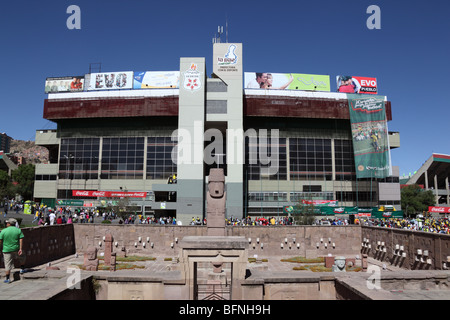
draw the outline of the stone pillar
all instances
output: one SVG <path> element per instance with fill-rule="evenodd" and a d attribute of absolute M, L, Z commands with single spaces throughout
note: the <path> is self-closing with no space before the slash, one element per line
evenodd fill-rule
<path fill-rule="evenodd" d="M 368 267 L 368 263 L 367 258 L 368 260 L 368 255 L 366 254 L 362 254 L 362 269 L 363 271 L 367 271 Z"/>
<path fill-rule="evenodd" d="M 116 253 L 111 253 L 110 266 L 110 271 L 116 271 Z"/>
<path fill-rule="evenodd" d="M 105 265 L 111 266 L 111 259 L 112 253 L 113 247 L 112 249 L 113 243 L 113 238 L 111 234 L 107 234 L 105 237 L 105 244 L 104 261 Z"/>
<path fill-rule="evenodd" d="M 97 248 L 93 247 L 89 247 L 85 253 L 84 256 L 84 267 L 86 271 L 98 271 L 98 268 L 99 262 L 97 258 Z"/>
<path fill-rule="evenodd" d="M 211 169 L 209 177 L 207 199 L 207 236 L 225 236 L 225 211 L 226 201 L 225 182 L 224 169 Z"/>

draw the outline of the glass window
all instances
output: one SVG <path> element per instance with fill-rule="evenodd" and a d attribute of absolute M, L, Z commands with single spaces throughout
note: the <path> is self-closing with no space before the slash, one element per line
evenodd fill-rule
<path fill-rule="evenodd" d="M 299 138 L 289 138 L 289 146 L 290 150 L 303 150 L 295 154 L 290 154 L 290 180 L 331 180 L 332 176 L 331 155 L 331 139 Z"/>
<path fill-rule="evenodd" d="M 143 142 L 144 137 L 121 137 L 119 138 L 103 138 L 103 145 L 102 161 L 101 165 L 102 179 L 143 179 L 143 174 L 142 170 L 136 170 L 137 166 L 139 165 L 143 166 L 143 157 L 136 158 L 136 154 L 139 152 L 144 153 Z M 138 141 L 141 142 L 138 146 Z"/>
<path fill-rule="evenodd" d="M 99 156 L 99 138 L 62 138 L 61 141 L 60 157 L 59 162 L 59 177 L 62 179 L 98 179 L 98 171 L 89 169 L 94 165 L 98 167 Z"/>
<path fill-rule="evenodd" d="M 171 176 L 177 173 L 177 168 L 176 164 L 172 160 L 172 151 L 178 142 L 172 141 L 170 137 L 148 137 L 147 148 L 147 162 L 146 166 L 147 172 L 146 179 L 167 179 Z M 139 142 L 139 137 L 137 143 L 142 143 L 143 145 L 143 140 Z M 137 150 L 136 154 L 139 158 L 140 156 Z"/>
<path fill-rule="evenodd" d="M 253 139 L 246 138 L 245 145 L 246 180 L 287 180 L 287 157 L 286 138 L 279 138 L 278 145 L 271 145 L 272 139 L 268 138 L 267 140 L 267 147 L 260 150 L 259 143 L 254 144 L 256 139 L 252 138 Z M 266 163 L 260 159 L 267 158 Z M 275 163 L 276 156 L 278 159 L 278 163 Z"/>

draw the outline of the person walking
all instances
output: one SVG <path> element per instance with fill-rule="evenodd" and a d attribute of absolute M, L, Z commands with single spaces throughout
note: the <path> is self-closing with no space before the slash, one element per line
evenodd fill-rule
<path fill-rule="evenodd" d="M 10 276 L 11 271 L 14 267 L 14 260 L 20 260 L 20 272 L 21 274 L 25 272 L 24 266 L 26 257 L 23 253 L 23 241 L 24 237 L 23 233 L 20 228 L 16 227 L 17 219 L 11 218 L 6 221 L 6 228 L 1 231 L 0 236 L 0 245 L 2 248 L 4 258 L 5 270 L 5 278 L 4 283 L 11 283 Z"/>

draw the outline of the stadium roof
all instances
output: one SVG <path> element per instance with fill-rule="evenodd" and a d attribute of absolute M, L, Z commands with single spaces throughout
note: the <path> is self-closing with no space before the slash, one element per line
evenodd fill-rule
<path fill-rule="evenodd" d="M 432 188 L 442 189 L 446 189 L 446 183 L 448 183 L 450 174 L 450 155 L 434 153 L 432 155 L 422 166 L 409 180 L 406 184 L 417 184 L 424 185 L 428 189 Z M 435 185 L 435 177 L 436 178 L 437 188 Z"/>

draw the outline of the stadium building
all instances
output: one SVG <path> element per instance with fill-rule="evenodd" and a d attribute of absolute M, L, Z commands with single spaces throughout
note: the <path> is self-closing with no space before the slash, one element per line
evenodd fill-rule
<path fill-rule="evenodd" d="M 49 148 L 49 163 L 36 165 L 35 200 L 51 206 L 99 207 L 125 200 L 130 211 L 145 215 L 174 216 L 186 225 L 195 217 L 203 218 L 209 169 L 219 167 L 225 169 L 227 203 L 226 216 L 230 218 L 280 216 L 294 212 L 298 204 L 312 204 L 334 208 L 330 211 L 322 210 L 321 214 L 349 213 L 348 208 L 368 208 L 376 210 L 387 205 L 400 211 L 399 169 L 390 165 L 390 149 L 400 146 L 399 133 L 387 131 L 386 122 L 392 119 L 391 104 L 385 96 L 378 96 L 371 78 L 358 80 L 358 94 L 330 91 L 330 76 L 292 74 L 244 73 L 242 43 L 214 43 L 212 74 L 208 77 L 204 58 L 181 58 L 178 71 L 92 73 L 81 76 L 47 78 L 43 117 L 57 124 L 57 130 L 37 130 L 35 144 Z M 368 121 L 352 122 L 352 110 L 364 110 L 364 114 L 373 114 L 372 102 L 382 109 L 381 116 L 372 128 L 366 128 Z M 389 157 L 383 164 L 361 164 L 353 146 L 365 144 L 363 156 L 383 154 Z"/>
<path fill-rule="evenodd" d="M 428 212 L 434 214 L 439 217 L 444 215 L 447 216 L 450 214 L 450 184 L 449 180 L 450 174 L 450 155 L 447 154 L 433 153 L 417 171 L 407 179 L 405 185 L 411 185 L 416 184 L 420 186 L 425 190 L 431 190 L 433 193 L 435 198 L 435 202 L 434 206 L 430 206 Z"/>

